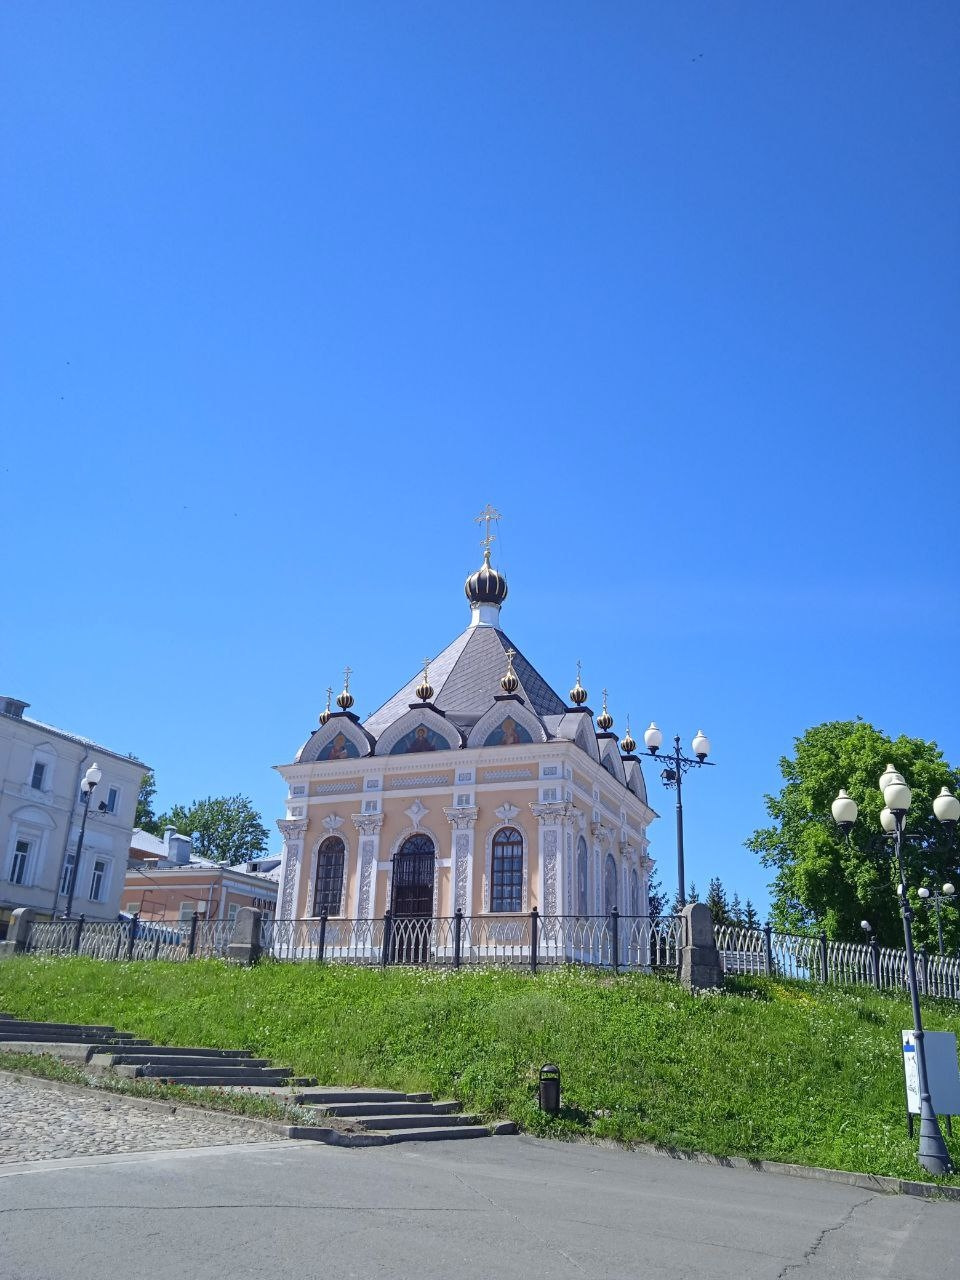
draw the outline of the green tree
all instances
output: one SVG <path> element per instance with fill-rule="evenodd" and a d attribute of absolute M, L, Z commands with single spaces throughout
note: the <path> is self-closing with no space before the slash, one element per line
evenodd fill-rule
<path fill-rule="evenodd" d="M 729 915 L 729 923 L 738 927 L 742 927 L 744 920 L 744 913 L 739 894 L 734 893 L 730 900 L 728 915 Z"/>
<path fill-rule="evenodd" d="M 695 883 L 691 882 L 687 893 L 686 904 L 694 903 L 699 901 L 699 893 L 695 885 Z M 680 900 L 679 892 L 675 896 L 671 908 L 671 915 L 679 915 L 682 910 L 683 905 Z"/>
<path fill-rule="evenodd" d="M 906 833 L 918 839 L 903 842 L 911 896 L 921 884 L 942 884 L 955 870 L 957 856 L 932 812 L 932 801 L 943 785 L 956 790 L 957 774 L 945 761 L 935 743 L 902 736 L 894 740 L 867 722 L 857 720 L 820 723 L 795 740 L 795 755 L 779 761 L 785 784 L 777 796 L 766 796 L 766 809 L 774 824 L 756 831 L 745 844 L 775 873 L 772 884 L 771 919 L 776 927 L 792 932 L 822 927 L 831 938 L 854 940 L 863 937 L 858 923 L 866 917 L 881 944 L 903 945 L 890 847 L 880 839 L 879 813 L 884 801 L 876 783 L 889 761 L 902 772 L 913 792 L 913 802 L 906 821 Z M 829 807 L 842 786 L 860 806 L 859 820 L 846 839 L 832 823 Z M 936 931 L 932 913 L 917 912 L 916 933 L 918 943 L 935 943 Z M 957 946 L 956 920 L 945 918 L 951 947 Z"/>
<path fill-rule="evenodd" d="M 157 820 L 160 826 L 171 824 L 183 835 L 194 835 L 194 850 L 201 856 L 230 864 L 234 864 L 263 855 L 267 852 L 269 832 L 247 797 L 238 795 L 230 797 L 211 797 L 193 802 L 188 808 L 178 804 Z"/>
<path fill-rule="evenodd" d="M 761 923 L 760 918 L 752 901 L 748 898 L 745 903 L 742 922 L 744 928 L 751 929 L 757 929 L 761 927 Z"/>
<path fill-rule="evenodd" d="M 725 925 L 731 923 L 729 906 L 726 891 L 719 877 L 713 877 L 709 882 L 707 896 L 704 902 L 710 910 L 715 925 Z"/>
<path fill-rule="evenodd" d="M 155 776 L 152 771 L 144 774 L 142 778 L 139 791 L 134 826 L 155 835 L 161 835 L 162 827 L 155 814 L 153 804 L 156 792 Z"/>
<path fill-rule="evenodd" d="M 649 918 L 654 921 L 660 919 L 663 914 L 667 904 L 666 896 L 660 878 L 656 877 L 650 881 L 648 888 L 648 910 Z"/>

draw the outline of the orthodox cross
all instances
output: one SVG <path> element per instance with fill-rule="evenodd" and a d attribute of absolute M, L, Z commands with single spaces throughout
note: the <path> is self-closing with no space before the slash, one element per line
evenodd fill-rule
<path fill-rule="evenodd" d="M 429 657 L 425 657 L 423 661 L 423 665 L 424 681 L 428 681 Z"/>
<path fill-rule="evenodd" d="M 481 541 L 485 554 L 489 554 L 490 545 L 495 539 L 495 535 L 490 535 L 490 522 L 496 520 L 498 522 L 502 515 L 488 503 L 486 507 L 474 521 L 478 524 L 486 524 L 485 536 Z"/>
<path fill-rule="evenodd" d="M 349 678 L 352 673 L 352 669 L 348 666 L 344 670 L 344 687 L 347 691 L 349 688 Z"/>

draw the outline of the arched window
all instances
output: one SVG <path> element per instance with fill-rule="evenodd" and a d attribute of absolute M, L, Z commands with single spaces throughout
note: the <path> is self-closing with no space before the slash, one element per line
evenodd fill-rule
<path fill-rule="evenodd" d="M 523 837 L 517 828 L 507 827 L 498 831 L 493 839 L 491 869 L 491 895 L 490 908 L 492 912 L 518 912 L 522 910 L 523 864 Z"/>
<path fill-rule="evenodd" d="M 604 872 L 604 885 L 605 913 L 609 914 L 614 908 L 618 907 L 617 880 L 617 870 L 613 856 L 608 854 L 605 861 Z"/>
<path fill-rule="evenodd" d="M 318 857 L 313 914 L 319 917 L 325 910 L 328 915 L 340 915 L 343 881 L 345 847 L 343 840 L 333 835 L 321 843 L 318 853 Z"/>
<path fill-rule="evenodd" d="M 582 917 L 589 915 L 588 875 L 589 859 L 587 844 L 583 836 L 580 836 L 578 842 L 577 867 L 577 913 Z"/>
<path fill-rule="evenodd" d="M 637 871 L 635 868 L 631 870 L 630 883 L 631 913 L 634 916 L 640 916 L 641 897 L 640 892 L 640 879 Z"/>

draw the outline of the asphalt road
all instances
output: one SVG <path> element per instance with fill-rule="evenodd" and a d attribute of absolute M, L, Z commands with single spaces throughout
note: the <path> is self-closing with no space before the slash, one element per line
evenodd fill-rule
<path fill-rule="evenodd" d="M 960 1204 L 883 1195 L 848 1186 L 680 1162 L 592 1146 L 548 1143 L 524 1137 L 350 1150 L 290 1142 L 93 1157 L 6 1166 L 0 1170 L 0 1275 L 5 1280 L 188 1280 L 337 1277 L 458 1280 L 685 1278 L 790 1280 L 956 1279 L 960 1273 Z"/>

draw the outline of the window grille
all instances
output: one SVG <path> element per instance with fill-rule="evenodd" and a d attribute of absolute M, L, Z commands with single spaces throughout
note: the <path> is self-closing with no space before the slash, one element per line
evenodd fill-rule
<path fill-rule="evenodd" d="M 516 828 L 509 827 L 499 830 L 493 839 L 491 878 L 491 912 L 519 912 L 522 908 L 523 866 L 523 842 L 521 834 Z"/>
<path fill-rule="evenodd" d="M 325 911 L 329 915 L 339 915 L 342 892 L 345 848 L 344 843 L 339 837 L 329 837 L 322 842 L 319 849 L 313 913 L 317 917 Z"/>

